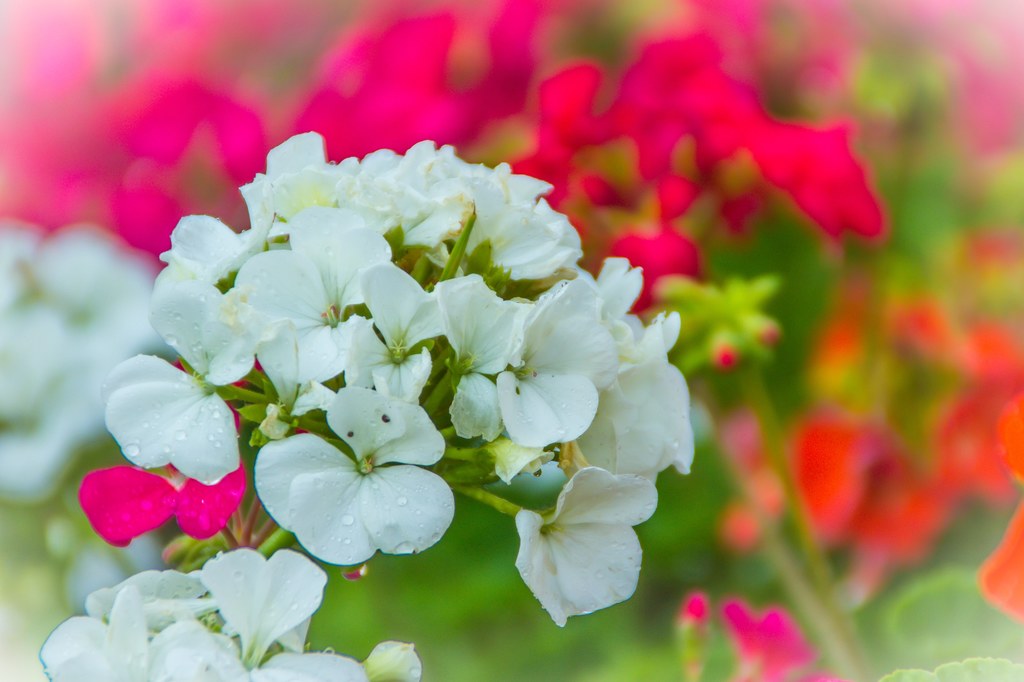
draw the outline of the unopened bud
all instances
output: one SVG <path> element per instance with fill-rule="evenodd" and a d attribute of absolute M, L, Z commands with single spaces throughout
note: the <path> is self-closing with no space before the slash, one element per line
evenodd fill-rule
<path fill-rule="evenodd" d="M 366 576 L 368 572 L 368 564 L 364 564 L 353 570 L 343 572 L 342 575 L 345 580 L 354 582 L 359 580 Z"/>
<path fill-rule="evenodd" d="M 706 594 L 700 591 L 696 591 L 689 594 L 683 601 L 680 607 L 677 617 L 677 622 L 681 627 L 692 626 L 703 626 L 707 621 L 709 613 L 709 600 Z"/>
<path fill-rule="evenodd" d="M 739 363 L 740 357 L 739 351 L 731 343 L 723 341 L 715 344 L 712 351 L 712 361 L 715 368 L 724 371 L 732 370 Z"/>

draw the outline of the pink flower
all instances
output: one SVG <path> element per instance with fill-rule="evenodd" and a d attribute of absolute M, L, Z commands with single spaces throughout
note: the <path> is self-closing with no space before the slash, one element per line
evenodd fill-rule
<path fill-rule="evenodd" d="M 221 531 L 241 502 L 246 490 L 245 472 L 242 466 L 214 485 L 207 486 L 191 479 L 184 479 L 174 471 L 171 479 L 154 473 L 128 466 L 118 466 L 91 472 L 83 479 L 79 492 L 79 501 L 94 530 L 111 545 L 125 546 L 135 538 L 159 527 L 173 516 L 184 533 L 197 539 L 207 539 Z"/>
<path fill-rule="evenodd" d="M 735 682 L 787 682 L 797 672 L 813 663 L 817 657 L 816 653 L 804 637 L 795 621 L 783 609 L 776 607 L 768 608 L 759 614 L 741 600 L 733 599 L 722 604 L 722 615 L 740 660 L 740 673 Z"/>
<path fill-rule="evenodd" d="M 329 157 L 360 156 L 383 147 L 403 151 L 420 140 L 431 139 L 439 143 L 468 143 L 477 137 L 486 123 L 521 110 L 536 62 L 530 39 L 541 11 L 537 2 L 506 1 L 487 30 L 487 50 L 469 55 L 455 50 L 457 33 L 471 26 L 464 17 L 448 12 L 406 18 L 386 24 L 370 21 L 345 33 L 321 65 L 323 76 L 311 93 L 294 126 L 295 132 L 318 131 L 326 137 Z M 454 63 L 460 60 L 471 70 L 487 63 L 484 72 L 470 86 L 460 87 Z"/>

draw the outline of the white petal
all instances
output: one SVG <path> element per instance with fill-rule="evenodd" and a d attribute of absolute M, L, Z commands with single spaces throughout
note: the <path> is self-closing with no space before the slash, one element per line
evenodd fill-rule
<path fill-rule="evenodd" d="M 374 388 L 384 395 L 411 403 L 418 403 L 420 395 L 430 376 L 432 365 L 430 352 L 424 347 L 419 353 L 406 357 L 401 363 L 385 362 L 371 367 Z"/>
<path fill-rule="evenodd" d="M 289 320 L 294 324 L 298 338 L 299 352 L 299 375 L 303 378 L 324 381 L 341 373 L 344 368 L 350 331 L 342 324 L 332 328 L 326 317 L 332 306 L 318 271 L 309 259 L 297 253 L 286 251 L 272 251 L 255 255 L 242 267 L 236 280 L 236 287 L 248 287 L 250 304 L 273 320 Z"/>
<path fill-rule="evenodd" d="M 617 384 L 602 393 L 598 412 L 590 429 L 579 438 L 579 444 L 587 461 L 615 473 L 631 473 L 651 477 L 675 462 L 688 470 L 693 458 L 694 444 L 689 412 L 689 396 L 686 384 L 679 370 L 663 360 L 627 368 L 621 373 Z"/>
<path fill-rule="evenodd" d="M 553 443 L 573 440 L 582 434 L 591 424 L 598 407 L 598 392 L 587 377 L 570 375 L 562 376 L 541 374 L 520 379 L 511 372 L 503 372 L 497 376 L 497 389 L 502 419 L 511 438 L 518 444 L 530 447 L 542 447 Z"/>
<path fill-rule="evenodd" d="M 232 640 L 223 635 L 212 633 L 196 621 L 187 621 L 172 625 L 155 636 L 151 645 L 151 660 L 148 682 L 238 682 L 248 679 L 248 673 L 239 660 L 239 654 Z"/>
<path fill-rule="evenodd" d="M 115 368 L 105 385 L 107 427 L 121 446 L 126 457 L 135 464 L 144 468 L 154 468 L 171 463 L 186 476 L 211 485 L 238 467 L 238 450 L 234 419 L 231 411 L 221 398 L 208 392 L 196 379 L 154 356 L 136 356 Z"/>
<path fill-rule="evenodd" d="M 444 440 L 421 407 L 386 397 L 378 392 L 354 387 L 346 387 L 339 391 L 327 414 L 327 421 L 332 430 L 351 446 L 360 458 L 372 457 L 375 465 L 393 462 L 427 465 L 437 462 L 443 454 Z"/>
<path fill-rule="evenodd" d="M 266 664 L 251 673 L 251 682 L 347 682 L 367 682 L 367 676 L 360 664 L 352 659 L 328 653 L 309 653 L 303 654 L 283 653 L 275 656 Z"/>
<path fill-rule="evenodd" d="M 288 320 L 277 324 L 271 336 L 260 344 L 256 354 L 261 367 L 274 386 L 281 402 L 287 407 L 292 407 L 297 396 L 300 381 L 299 374 L 299 358 L 298 339 L 294 324 Z"/>
<path fill-rule="evenodd" d="M 244 255 L 246 246 L 240 236 L 219 220 L 208 216 L 188 216 L 181 219 L 170 235 L 171 249 L 161 254 L 160 259 L 169 265 L 160 278 L 193 279 L 213 284 L 230 273 Z"/>
<path fill-rule="evenodd" d="M 538 514 L 525 510 L 517 513 L 516 522 L 522 540 L 515 564 L 524 581 L 558 625 L 563 626 L 569 616 L 589 613 L 628 599 L 634 592 L 638 581 L 642 551 L 635 532 L 630 527 L 599 524 L 572 525 L 566 528 L 554 527 L 544 534 L 540 532 L 543 521 Z"/>
<path fill-rule="evenodd" d="M 414 647 L 411 643 L 392 641 L 385 641 L 376 646 L 364 662 L 364 666 L 370 682 L 420 682 L 422 674 L 422 665 Z"/>
<path fill-rule="evenodd" d="M 365 270 L 361 277 L 362 286 L 367 305 L 372 313 L 374 324 L 380 331 L 388 345 L 394 347 L 396 343 L 407 348 L 420 341 L 440 335 L 442 331 L 440 312 L 433 297 L 424 291 L 416 281 L 401 269 L 391 264 L 383 264 Z"/>
<path fill-rule="evenodd" d="M 299 553 L 288 550 L 280 550 L 267 559 L 257 551 L 249 549 L 239 549 L 218 556 L 206 563 L 199 574 L 218 606 L 228 631 L 237 633 L 242 643 L 243 659 L 249 662 L 259 661 L 274 642 L 312 616 L 321 604 L 327 575 L 310 560 Z"/>
<path fill-rule="evenodd" d="M 261 502 L 274 520 L 283 528 L 293 531 L 298 520 L 293 518 L 291 513 L 292 503 L 291 487 L 296 478 L 306 475 L 316 475 L 339 468 L 348 473 L 355 473 L 355 466 L 347 456 L 314 434 L 299 434 L 282 440 L 266 444 L 258 454 L 254 470 L 254 483 Z"/>
<path fill-rule="evenodd" d="M 615 341 L 597 316 L 599 301 L 584 281 L 569 281 L 544 295 L 527 318 L 524 343 L 523 363 L 529 368 L 542 373 L 563 374 L 576 374 L 588 377 L 599 389 L 610 385 L 616 377 L 618 368 L 618 351 Z"/>
<path fill-rule="evenodd" d="M 454 516 L 454 497 L 448 485 L 436 474 L 414 466 L 399 465 L 376 469 L 366 476 L 359 489 L 360 521 L 364 524 L 372 541 L 382 552 L 390 554 L 407 554 L 423 551 L 437 542 L 448 528 Z"/>
<path fill-rule="evenodd" d="M 502 426 L 497 389 L 493 382 L 480 374 L 472 373 L 464 375 L 460 380 L 450 410 L 453 425 L 458 435 L 463 438 L 483 437 L 487 441 L 493 441 L 501 432 Z"/>
<path fill-rule="evenodd" d="M 57 679 L 89 681 L 83 672 L 75 675 L 74 669 L 80 665 L 90 672 L 97 668 L 111 676 L 109 664 L 103 654 L 106 638 L 106 628 L 103 623 L 96 619 L 84 617 L 73 617 L 58 625 L 44 643 L 40 652 L 40 659 L 49 675 Z"/>
<path fill-rule="evenodd" d="M 292 409 L 293 416 L 300 416 L 307 413 L 313 409 L 317 409 L 326 411 L 330 405 L 334 400 L 336 393 L 319 383 L 314 381 L 308 381 L 300 387 L 299 393 Z"/>
<path fill-rule="evenodd" d="M 267 157 L 267 177 L 272 181 L 283 175 L 296 173 L 310 166 L 323 165 L 326 161 L 326 147 L 322 136 L 314 131 L 293 136 L 270 151 Z"/>
<path fill-rule="evenodd" d="M 90 594 L 85 601 L 85 612 L 93 618 L 107 619 L 118 594 L 129 586 L 137 590 L 142 599 L 144 612 L 150 629 L 161 630 L 178 620 L 188 620 L 215 609 L 211 601 L 202 598 L 208 591 L 196 575 L 171 570 L 161 571 L 150 570 L 132 576 L 115 586 L 98 590 Z"/>
<path fill-rule="evenodd" d="M 142 599 L 135 587 L 129 586 L 121 591 L 115 598 L 110 614 L 106 637 L 107 658 L 117 666 L 124 677 L 130 680 L 145 679 L 147 670 L 149 641 L 147 624 L 142 604 Z"/>
<path fill-rule="evenodd" d="M 627 314 L 640 295 L 643 285 L 643 274 L 641 268 L 632 268 L 628 260 L 624 258 L 606 258 L 596 281 L 602 299 L 604 316 L 608 320 L 618 320 Z"/>
<path fill-rule="evenodd" d="M 317 268 L 329 301 L 342 311 L 346 306 L 364 302 L 358 276 L 363 270 L 375 264 L 390 263 L 391 249 L 387 242 L 380 234 L 361 227 L 364 221 L 357 215 L 347 210 L 316 207 L 297 214 L 290 225 L 292 251 L 308 258 Z M 331 218 L 325 220 L 325 214 Z"/>
<path fill-rule="evenodd" d="M 155 289 L 151 305 L 150 322 L 157 331 L 194 369 L 216 385 L 225 385 L 240 379 L 252 369 L 260 319 L 254 318 L 242 322 L 239 308 L 245 305 L 237 296 L 226 297 L 213 285 L 199 281 L 168 282 Z M 222 309 L 230 309 L 229 316 L 222 317 Z"/>
<path fill-rule="evenodd" d="M 563 526 L 569 524 L 609 524 L 636 525 L 648 519 L 655 510 L 657 503 L 657 491 L 649 479 L 634 475 L 615 475 L 597 467 L 588 467 L 580 470 L 572 477 L 560 493 L 556 507 L 554 522 Z"/>
<path fill-rule="evenodd" d="M 487 287 L 479 275 L 471 275 L 438 283 L 435 291 L 444 326 L 444 334 L 456 352 L 458 358 L 472 358 L 472 363 L 467 369 L 484 374 L 491 374 L 504 370 L 510 362 L 513 350 L 521 342 L 522 330 L 522 317 L 520 313 L 523 306 L 503 300 Z"/>
<path fill-rule="evenodd" d="M 304 547 L 310 554 L 327 563 L 350 566 L 364 562 L 372 556 L 377 548 L 361 518 L 362 508 L 359 501 L 359 493 L 367 478 L 357 471 L 338 466 L 318 472 L 296 476 L 290 487 L 290 516 L 293 521 L 291 529 Z"/>

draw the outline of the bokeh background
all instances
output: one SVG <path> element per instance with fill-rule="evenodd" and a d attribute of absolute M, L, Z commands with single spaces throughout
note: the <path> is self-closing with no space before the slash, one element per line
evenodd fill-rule
<path fill-rule="evenodd" d="M 266 151 L 296 132 L 319 131 L 333 160 L 430 139 L 454 145 L 468 160 L 511 164 L 556 186 L 550 201 L 579 227 L 593 267 L 606 255 L 624 255 L 644 267 L 649 283 L 638 310 L 677 309 L 684 316 L 684 336 L 674 356 L 690 381 L 699 449 L 691 475 L 662 474 L 658 512 L 638 530 L 645 550 L 640 586 L 632 601 L 555 628 L 515 572 L 516 534 L 511 520 L 471 501 L 459 500 L 455 523 L 440 545 L 417 557 L 376 557 L 357 581 L 333 571 L 326 604 L 314 621 L 312 643 L 361 657 L 384 638 L 416 641 L 430 680 L 685 680 L 679 608 L 693 589 L 752 605 L 781 604 L 802 625 L 809 650 L 743 678 L 733 665 L 779 647 L 764 628 L 752 644 L 727 627 L 714 626 L 706 641 L 707 680 L 799 680 L 814 671 L 836 670 L 824 633 L 802 612 L 772 551 L 772 537 L 799 546 L 784 517 L 787 495 L 807 508 L 815 541 L 828 555 L 836 601 L 852 615 L 872 679 L 899 666 L 926 667 L 976 654 L 1024 660 L 1024 629 L 979 588 L 977 569 L 999 543 L 1019 494 L 996 437 L 999 414 L 1024 384 L 1024 6 L 1011 0 L 630 0 L 477 0 L 473 2 L 336 2 L 328 0 L 0 0 L 0 550 L 0 679 L 42 680 L 35 654 L 49 630 L 75 610 L 88 590 L 160 563 L 161 535 L 113 551 L 92 535 L 76 503 L 77 484 L 88 469 L 119 462 L 116 446 L 103 432 L 98 390 L 103 368 L 142 349 L 159 350 L 147 330 L 110 320 L 145 320 L 146 291 L 175 223 L 186 214 L 210 214 L 242 230 L 248 221 L 238 189 L 264 168 Z M 101 231 L 106 255 L 62 260 L 65 284 L 10 304 L 1 293 L 40 277 L 43 246 L 22 254 L 11 235 L 31 232 L 48 245 L 82 222 Z M 98 310 L 61 312 L 60 335 L 26 322 L 25 306 L 61 309 L 78 282 Z M 81 412 L 83 424 L 45 459 L 24 442 Z M 132 272 L 113 284 L 97 284 L 114 261 Z M 796 490 L 769 463 L 781 456 Z M 54 385 L 69 376 L 80 378 L 59 396 Z"/>

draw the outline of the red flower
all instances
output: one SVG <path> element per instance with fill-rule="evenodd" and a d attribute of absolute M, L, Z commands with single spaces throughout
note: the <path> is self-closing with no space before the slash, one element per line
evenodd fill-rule
<path fill-rule="evenodd" d="M 126 546 L 135 538 L 159 527 L 173 516 L 184 533 L 197 539 L 206 539 L 221 531 L 240 504 L 246 489 L 245 473 L 242 466 L 217 483 L 208 486 L 191 479 L 171 480 L 154 473 L 128 466 L 117 466 L 91 472 L 83 479 L 79 492 L 80 503 L 94 530 L 108 543 L 119 546 Z"/>

